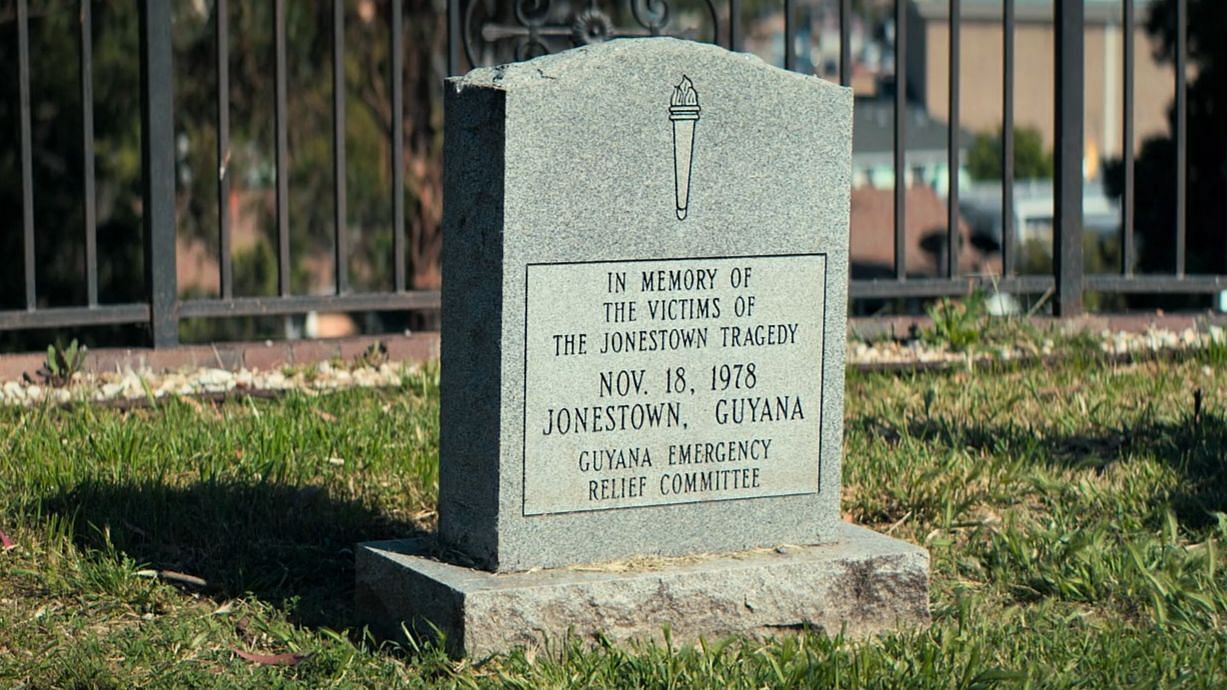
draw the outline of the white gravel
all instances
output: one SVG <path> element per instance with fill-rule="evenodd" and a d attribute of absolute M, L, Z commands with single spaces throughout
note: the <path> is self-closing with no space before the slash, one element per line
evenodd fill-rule
<path fill-rule="evenodd" d="M 69 386 L 55 387 L 28 381 L 7 381 L 0 385 L 0 404 L 15 405 L 142 399 L 264 391 L 296 390 L 311 394 L 347 387 L 383 387 L 400 385 L 404 375 L 417 367 L 411 364 L 384 363 L 377 366 L 340 367 L 324 362 L 312 366 L 298 366 L 269 371 L 205 368 L 168 373 L 129 369 L 105 373 L 77 373 Z M 848 343 L 847 358 L 849 365 L 870 367 L 883 366 L 962 364 L 972 360 L 1010 360 L 1050 356 L 1059 348 L 1058 342 L 1052 338 L 1004 346 L 982 346 L 971 352 L 955 352 L 940 344 L 934 345 L 917 340 L 906 342 L 889 341 L 869 342 L 853 340 Z M 1113 356 L 1150 354 L 1227 344 L 1227 331 L 1216 325 L 1202 330 L 1186 329 L 1180 332 L 1154 329 L 1139 333 L 1102 331 L 1097 338 L 1102 351 Z"/>
<path fill-rule="evenodd" d="M 167 373 L 156 373 L 147 369 L 100 373 L 77 373 L 69 386 L 53 387 L 22 381 L 7 381 L 0 388 L 0 404 L 32 405 L 44 402 L 63 403 L 115 400 L 138 400 L 156 398 L 265 391 L 297 390 L 312 394 L 344 387 L 383 387 L 399 385 L 405 373 L 413 369 L 413 365 L 388 363 L 351 368 L 334 367 L 327 361 L 314 366 L 285 368 L 281 370 L 261 371 L 244 369 L 235 372 L 217 368 L 205 368 Z"/>
<path fill-rule="evenodd" d="M 1008 345 L 981 345 L 968 352 L 954 352 L 944 344 L 929 344 L 920 340 L 871 342 L 853 341 L 848 343 L 848 363 L 854 365 L 878 365 L 964 363 L 970 360 L 1012 360 L 1051 356 L 1060 349 L 1060 339 L 1047 338 L 1036 341 L 1023 341 Z M 1152 329 L 1140 333 L 1104 330 L 1095 337 L 1102 352 L 1113 356 L 1144 355 L 1227 344 L 1227 330 L 1218 326 L 1210 326 L 1202 331 L 1189 328 L 1179 331 Z"/>

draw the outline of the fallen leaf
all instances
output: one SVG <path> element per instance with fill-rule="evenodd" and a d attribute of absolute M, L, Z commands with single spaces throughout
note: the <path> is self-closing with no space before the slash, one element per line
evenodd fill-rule
<path fill-rule="evenodd" d="M 337 417 L 333 415 L 328 412 L 317 408 L 313 408 L 314 413 L 322 420 L 328 422 L 333 422 L 337 421 Z"/>
<path fill-rule="evenodd" d="M 0 546 L 4 552 L 16 548 L 17 545 L 4 531 L 0 530 Z"/>
<path fill-rule="evenodd" d="M 328 459 L 328 463 L 335 466 L 341 466 L 345 464 L 345 459 L 338 457 L 333 457 Z"/>
<path fill-rule="evenodd" d="M 236 648 L 231 649 L 240 657 L 251 662 L 262 665 L 287 666 L 292 666 L 296 665 L 306 658 L 306 655 L 295 653 L 287 653 L 271 655 L 264 655 L 247 652 Z"/>

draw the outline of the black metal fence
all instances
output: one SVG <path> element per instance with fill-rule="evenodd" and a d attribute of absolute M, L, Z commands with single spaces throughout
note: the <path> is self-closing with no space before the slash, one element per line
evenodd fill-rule
<path fill-rule="evenodd" d="M 144 230 L 145 301 L 125 304 L 98 303 L 98 266 L 93 179 L 92 16 L 90 0 L 80 2 L 81 90 L 85 170 L 85 280 L 88 286 L 88 303 L 78 307 L 39 307 L 36 280 L 34 201 L 30 112 L 29 0 L 16 0 L 19 66 L 22 212 L 21 224 L 25 297 L 25 309 L 0 311 L 0 331 L 147 323 L 153 347 L 177 345 L 180 319 L 304 314 L 313 311 L 350 312 L 405 311 L 438 308 L 438 291 L 408 289 L 403 195 L 393 195 L 394 290 L 383 292 L 352 292 L 347 275 L 345 94 L 345 88 L 334 88 L 332 141 L 335 170 L 335 295 L 291 295 L 288 151 L 285 0 L 274 2 L 276 238 L 277 296 L 265 297 L 235 297 L 229 214 L 225 207 L 229 182 L 224 163 L 230 152 L 229 127 L 228 27 L 226 21 L 216 22 L 217 62 L 217 154 L 222 168 L 218 175 L 218 256 L 220 296 L 207 299 L 180 299 L 177 281 L 176 252 L 176 175 L 172 57 L 172 3 L 162 0 L 137 0 L 139 12 L 142 211 Z M 333 0 L 333 84 L 343 79 L 345 1 Z M 403 2 L 392 2 L 390 11 L 392 72 L 401 73 Z M 403 130 L 392 127 L 393 187 L 403 188 Z M 401 79 L 391 79 L 392 111 L 403 111 L 403 87 Z M 216 0 L 217 16 L 227 17 L 227 0 Z"/>
<path fill-rule="evenodd" d="M 176 345 L 182 318 L 304 314 L 309 311 L 400 311 L 438 308 L 438 291 L 411 289 L 407 260 L 403 193 L 392 194 L 392 291 L 353 292 L 347 271 L 346 91 L 343 85 L 347 2 L 332 0 L 332 136 L 335 292 L 328 295 L 295 295 L 291 290 L 289 195 L 288 152 L 286 0 L 274 0 L 276 296 L 235 297 L 225 163 L 230 147 L 229 28 L 226 21 L 216 21 L 216 147 L 221 169 L 217 179 L 219 295 L 203 299 L 182 299 L 176 276 L 176 201 L 172 3 L 161 0 L 139 0 L 142 215 L 145 257 L 144 300 L 121 304 L 99 303 L 98 252 L 95 211 L 91 0 L 80 0 L 80 88 L 84 166 L 85 305 L 41 307 L 36 282 L 33 154 L 31 128 L 29 0 L 14 0 L 18 58 L 20 127 L 21 233 L 24 308 L 0 311 L 0 331 L 147 323 L 152 346 Z M 1173 216 L 1174 267 L 1164 274 L 1135 272 L 1134 77 L 1136 8 L 1131 0 L 1121 0 L 1123 37 L 1123 181 L 1120 271 L 1109 274 L 1083 274 L 1082 237 L 1085 86 L 1083 0 L 1054 0 L 1055 49 L 1053 269 L 1048 275 L 1018 275 L 1013 180 L 1015 99 L 1015 0 L 1002 0 L 1002 226 L 1000 275 L 960 275 L 957 250 L 945 252 L 939 277 L 908 276 L 905 231 L 908 213 L 905 176 L 908 135 L 907 68 L 911 1 L 897 0 L 893 7 L 895 71 L 894 110 L 893 277 L 851 282 L 852 299 L 913 299 L 962 294 L 979 285 L 1021 295 L 1051 292 L 1056 315 L 1079 315 L 1086 292 L 1206 295 L 1227 290 L 1227 276 L 1186 273 L 1188 69 L 1188 0 L 1156 0 L 1174 5 L 1174 171 L 1176 198 Z M 578 44 L 622 36 L 676 34 L 670 22 L 675 3 L 664 0 L 552 3 L 547 0 L 448 0 L 446 70 L 454 75 L 476 64 L 526 58 Z M 959 209 L 960 59 L 949 59 L 947 247 L 958 247 Z M 685 37 L 716 42 L 735 50 L 743 48 L 743 2 L 693 1 L 688 6 L 706 19 L 702 31 L 686 30 Z M 392 113 L 404 112 L 403 64 L 405 33 L 404 0 L 392 0 L 386 7 L 391 57 L 390 101 Z M 853 78 L 851 47 L 852 0 L 826 0 L 837 7 L 839 22 L 839 81 L 848 86 Z M 797 12 L 812 3 L 783 0 L 783 68 L 797 69 Z M 393 125 L 390 135 L 393 189 L 404 189 L 404 129 Z M 949 54 L 960 56 L 962 0 L 948 0 Z M 229 0 L 214 0 L 217 16 L 226 17 Z"/>

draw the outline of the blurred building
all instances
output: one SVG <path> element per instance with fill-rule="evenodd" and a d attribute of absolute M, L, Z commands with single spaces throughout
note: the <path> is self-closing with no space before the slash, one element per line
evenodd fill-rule
<path fill-rule="evenodd" d="M 1085 0 L 1085 144 L 1087 177 L 1097 179 L 1101 160 L 1122 156 L 1123 13 L 1122 0 Z M 963 0 L 961 4 L 959 84 L 961 125 L 972 131 L 995 131 L 1002 124 L 1003 60 L 1002 0 Z M 1054 136 L 1054 87 L 1055 34 L 1052 0 L 1015 0 L 1015 59 L 1014 82 L 1015 126 L 1038 129 L 1046 148 L 1051 148 Z M 942 121 L 949 116 L 949 0 L 915 0 L 909 13 L 907 71 L 910 93 L 931 116 Z M 1158 45 L 1143 27 L 1155 0 L 1136 0 L 1134 39 L 1134 150 L 1145 138 L 1168 131 L 1167 110 L 1174 96 L 1174 74 L 1172 66 L 1155 61 Z"/>
<path fill-rule="evenodd" d="M 892 99 L 866 97 L 855 99 L 853 137 L 853 187 L 892 188 L 895 184 L 894 155 L 894 103 Z M 935 119 L 919 105 L 909 103 L 906 109 L 905 181 L 908 186 L 926 186 L 945 198 L 949 190 L 948 123 Z M 973 136 L 961 128 L 956 138 L 960 161 L 964 161 Z M 960 169 L 958 176 L 960 189 L 969 182 L 965 170 Z"/>

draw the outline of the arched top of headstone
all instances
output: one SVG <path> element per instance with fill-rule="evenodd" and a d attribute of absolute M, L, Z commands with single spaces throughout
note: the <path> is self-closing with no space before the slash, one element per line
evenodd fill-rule
<path fill-rule="evenodd" d="M 795 88 L 799 86 L 843 88 L 814 76 L 777 68 L 752 54 L 732 52 L 716 45 L 666 37 L 626 38 L 581 47 L 521 62 L 475 69 L 463 76 L 450 78 L 448 82 L 458 89 L 472 86 L 512 90 L 589 82 L 598 87 L 614 76 L 632 76 L 640 80 L 652 72 L 705 71 L 720 73 L 727 78 L 763 82 L 779 85 L 775 88 Z"/>

